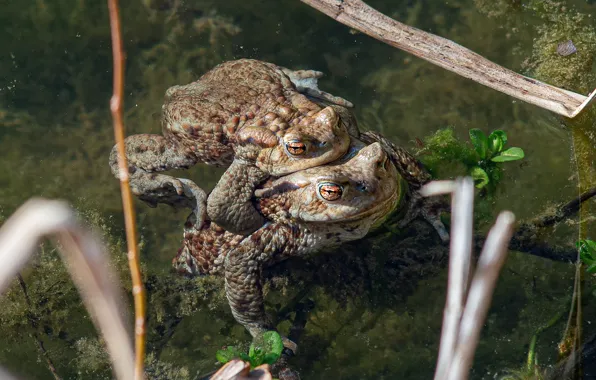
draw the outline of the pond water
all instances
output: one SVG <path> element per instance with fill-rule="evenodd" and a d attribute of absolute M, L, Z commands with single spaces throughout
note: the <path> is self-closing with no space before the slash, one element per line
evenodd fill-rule
<path fill-rule="evenodd" d="M 578 194 L 578 165 L 575 161 L 571 129 L 553 114 L 479 85 L 349 29 L 296 0 L 185 0 L 132 0 L 121 4 L 126 59 L 125 121 L 127 133 L 159 133 L 162 97 L 169 86 L 191 82 L 219 62 L 246 56 L 297 69 L 315 69 L 327 73 L 321 84 L 322 89 L 352 101 L 362 130 L 376 130 L 414 152 L 417 140 L 450 126 L 464 140 L 471 128 L 506 131 L 510 145 L 524 148 L 525 159 L 503 164 L 504 172 L 493 198 L 482 207 L 484 227 L 504 208 L 513 211 L 519 219 L 530 218 L 557 203 L 569 201 Z M 66 198 L 103 234 L 119 267 L 125 287 L 130 287 L 123 259 L 123 226 L 119 186 L 106 164 L 114 141 L 108 104 L 111 93 L 111 50 L 106 3 L 82 0 L 8 0 L 0 14 L 0 142 L 0 219 L 6 218 L 29 197 Z M 430 233 L 403 244 L 388 232 L 306 262 L 294 261 L 273 269 L 267 302 L 269 310 L 278 310 L 294 302 L 311 306 L 298 354 L 291 363 L 305 379 L 431 379 L 434 372 L 446 285 L 445 256 L 436 253 L 437 240 Z M 250 337 L 235 323 L 223 299 L 217 279 L 188 280 L 175 277 L 168 268 L 177 250 L 186 213 L 163 206 L 152 209 L 137 200 L 136 204 L 149 297 L 149 362 L 156 378 L 197 378 L 215 369 L 215 352 L 225 344 L 246 344 Z M 39 355 L 34 332 L 42 342 L 62 378 L 110 378 L 106 356 L 71 284 L 50 245 L 45 246 L 35 268 L 23 272 L 33 304 L 27 305 L 17 283 L 0 303 L 0 364 L 27 378 L 52 378 L 45 359 Z M 501 275 L 474 364 L 472 379 L 491 379 L 524 365 L 530 340 L 537 330 L 560 313 L 561 317 L 538 337 L 537 353 L 540 366 L 554 365 L 573 293 L 574 266 L 512 251 Z M 522 73 L 524 62 L 532 57 L 534 44 L 544 20 L 517 1 L 452 0 L 448 1 L 418 0 L 407 1 L 371 0 L 366 3 L 398 20 L 453 40 L 508 68 Z M 576 217 L 544 234 L 550 244 L 573 245 L 580 235 Z M 203 164 L 175 175 L 190 178 L 205 189 L 211 189 L 223 171 Z M 583 298 L 584 337 L 592 337 L 595 299 L 588 291 Z M 593 1 L 563 1 L 560 6 L 575 7 L 595 23 L 596 5 Z M 595 239 L 596 225 L 587 219 L 582 232 Z M 281 321 L 280 329 L 286 332 L 290 322 Z M 590 290 L 591 277 L 587 277 L 585 287 Z M 444 173 L 459 173 L 455 166 Z M 584 181 L 594 186 L 593 176 Z"/>

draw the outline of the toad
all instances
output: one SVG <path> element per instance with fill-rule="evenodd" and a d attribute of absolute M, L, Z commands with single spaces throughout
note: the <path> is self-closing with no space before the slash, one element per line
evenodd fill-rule
<path fill-rule="evenodd" d="M 272 327 L 264 311 L 261 271 L 264 267 L 294 256 L 302 256 L 364 237 L 370 229 L 381 224 L 396 209 L 404 210 L 404 215 L 414 216 L 420 205 L 409 200 L 418 199 L 410 194 L 408 182 L 414 190 L 429 179 L 417 161 L 404 150 L 395 146 L 375 133 L 365 133 L 362 138 L 372 142 L 369 146 L 353 138 L 352 147 L 344 159 L 330 164 L 304 170 L 276 179 L 271 179 L 255 191 L 256 207 L 268 220 L 264 225 L 249 236 L 243 236 L 227 231 L 212 221 L 206 220 L 200 230 L 193 229 L 193 223 L 187 223 L 182 247 L 173 261 L 174 268 L 180 273 L 191 276 L 211 274 L 225 276 L 226 294 L 234 316 L 254 337 Z M 432 216 L 433 224 L 439 223 L 437 216 Z"/>
<path fill-rule="evenodd" d="M 322 73 L 311 70 L 294 71 L 258 60 L 243 59 L 220 64 L 191 84 L 168 88 L 162 110 L 162 135 L 144 134 L 130 136 L 125 141 L 132 192 L 153 207 L 160 203 L 193 208 L 198 229 L 207 214 L 210 220 L 231 232 L 247 235 L 265 224 L 265 219 L 254 207 L 251 202 L 255 186 L 270 176 L 279 176 L 332 162 L 345 154 L 350 144 L 350 135 L 358 137 L 357 127 L 347 108 L 353 106 L 350 102 L 319 90 L 316 84 Z M 188 168 L 200 162 L 229 168 L 208 197 L 201 188 L 189 180 L 158 173 L 170 169 Z M 110 156 L 110 165 L 114 175 L 118 176 L 117 152 L 115 146 Z M 238 151 L 243 145 L 249 145 L 251 149 Z"/>

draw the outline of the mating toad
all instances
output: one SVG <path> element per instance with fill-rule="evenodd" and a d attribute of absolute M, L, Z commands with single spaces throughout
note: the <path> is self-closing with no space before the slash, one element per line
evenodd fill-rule
<path fill-rule="evenodd" d="M 128 137 L 125 142 L 133 193 L 151 205 L 167 203 L 177 207 L 189 207 L 195 210 L 197 229 L 208 213 L 209 219 L 232 232 L 247 234 L 262 226 L 265 220 L 250 202 L 255 186 L 270 175 L 279 176 L 332 162 L 345 154 L 350 143 L 350 134 L 357 137 L 358 131 L 345 107 L 352 107 L 351 103 L 319 90 L 316 81 L 322 74 L 313 70 L 292 71 L 269 63 L 247 59 L 221 63 L 196 81 L 185 86 L 173 86 L 167 90 L 162 112 L 162 125 L 163 135 L 141 134 Z M 206 195 L 203 190 L 191 181 L 157 173 L 168 169 L 188 168 L 200 162 L 221 166 L 230 166 L 205 203 Z M 117 153 L 114 147 L 110 157 L 112 172 L 118 177 Z"/>
<path fill-rule="evenodd" d="M 256 191 L 256 208 L 270 221 L 249 236 L 236 235 L 225 230 L 213 222 L 207 220 L 200 230 L 194 229 L 188 222 L 182 247 L 173 261 L 173 266 L 178 272 L 188 275 L 216 274 L 225 276 L 227 297 L 235 318 L 255 336 L 272 327 L 264 311 L 261 278 L 261 272 L 263 267 L 293 256 L 300 256 L 364 237 L 372 227 L 379 224 L 401 204 L 405 216 L 416 217 L 422 207 L 404 179 L 408 180 L 412 188 L 417 188 L 429 179 L 415 159 L 402 149 L 373 133 L 364 133 L 363 138 L 368 141 L 377 141 L 367 146 L 353 139 L 351 152 L 342 161 L 297 172 L 268 182 Z M 441 233 L 446 233 L 435 215 L 430 216 L 422 212 Z"/>

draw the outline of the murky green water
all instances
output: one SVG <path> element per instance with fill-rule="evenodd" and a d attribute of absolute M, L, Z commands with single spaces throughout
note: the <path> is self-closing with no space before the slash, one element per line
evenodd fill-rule
<path fill-rule="evenodd" d="M 507 164 L 490 213 L 509 208 L 522 220 L 577 194 L 577 171 L 572 152 L 570 133 L 554 115 L 476 84 L 360 34 L 355 33 L 296 0 L 204 1 L 132 0 L 121 5 L 127 61 L 125 118 L 127 134 L 159 132 L 159 115 L 164 92 L 171 85 L 191 82 L 220 61 L 249 56 L 293 68 L 313 68 L 327 73 L 321 87 L 354 102 L 361 129 L 375 129 L 403 146 L 415 149 L 415 140 L 452 125 L 457 135 L 465 139 L 470 128 L 506 130 L 511 145 L 525 149 L 525 160 Z M 111 93 L 111 49 L 105 2 L 78 0 L 7 0 L 0 11 L 0 216 L 6 217 L 31 196 L 67 199 L 81 211 L 84 218 L 101 227 L 120 266 L 125 269 L 119 183 L 112 177 L 106 160 L 114 141 L 108 104 Z M 268 306 L 272 311 L 308 298 L 314 302 L 294 363 L 305 379 L 431 379 L 436 358 L 446 283 L 445 258 L 431 248 L 437 241 L 430 233 L 401 242 L 388 232 L 309 262 L 287 262 L 273 271 Z M 192 378 L 215 368 L 215 351 L 223 345 L 249 341 L 249 337 L 233 319 L 219 291 L 219 280 L 191 281 L 176 278 L 167 271 L 179 244 L 185 214 L 162 206 L 154 210 L 137 201 L 138 222 L 150 298 L 149 345 L 153 367 L 163 371 L 159 378 Z M 24 273 L 34 306 L 28 307 L 17 285 L 0 304 L 0 364 L 31 378 L 51 378 L 46 363 L 39 355 L 31 332 L 36 331 L 63 378 L 106 378 L 110 373 L 92 327 L 55 254 L 46 246 L 37 267 Z M 573 266 L 513 252 L 502 274 L 477 354 L 472 379 L 492 378 L 507 368 L 521 368 L 533 333 L 559 312 L 566 312 L 573 289 Z M 508 68 L 521 72 L 522 62 L 531 56 L 539 18 L 521 10 L 510 9 L 500 17 L 488 17 L 489 2 L 467 0 L 443 1 L 422 0 L 403 2 L 376 0 L 367 3 L 399 20 L 453 40 Z M 542 365 L 554 364 L 567 315 L 539 337 L 538 358 Z M 209 190 L 222 171 L 201 165 L 178 175 L 188 177 Z M 547 233 L 550 243 L 571 244 L 578 238 L 578 224 L 570 223 Z M 585 296 L 585 336 L 593 335 L 594 297 Z M 594 2 L 568 1 L 566 7 L 576 6 L 592 18 L 596 17 Z M 587 224 L 588 235 L 596 236 L 594 222 Z M 290 326 L 287 320 L 280 325 L 282 331 Z M 125 270 L 122 281 L 129 287 Z M 504 0 L 495 4 L 518 4 Z"/>

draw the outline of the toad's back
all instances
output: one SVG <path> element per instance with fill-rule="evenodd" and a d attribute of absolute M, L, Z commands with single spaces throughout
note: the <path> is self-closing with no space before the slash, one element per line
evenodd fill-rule
<path fill-rule="evenodd" d="M 246 125 L 267 128 L 280 135 L 292 124 L 297 123 L 310 111 L 317 111 L 322 108 L 298 92 L 292 82 L 284 73 L 281 68 L 273 64 L 254 60 L 244 59 L 220 64 L 196 81 L 187 85 L 170 87 L 167 91 L 165 102 L 162 108 L 164 136 L 171 141 L 175 140 L 194 153 L 199 161 L 224 167 L 231 163 L 233 157 L 234 133 Z"/>

